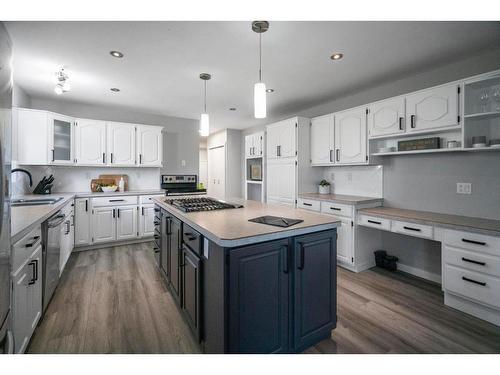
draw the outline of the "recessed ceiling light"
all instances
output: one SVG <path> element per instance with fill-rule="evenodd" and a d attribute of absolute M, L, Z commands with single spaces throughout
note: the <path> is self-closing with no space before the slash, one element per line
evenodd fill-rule
<path fill-rule="evenodd" d="M 341 53 L 335 53 L 333 54 L 332 54 L 330 58 L 333 60 L 338 60 L 342 58 L 343 56 L 343 54 Z"/>
<path fill-rule="evenodd" d="M 265 90 L 267 91 L 265 92 L 269 93 L 273 93 L 275 90 L 271 88 L 269 88 Z"/>
<path fill-rule="evenodd" d="M 230 111 L 236 111 L 236 108 L 234 107 L 229 108 Z"/>
<path fill-rule="evenodd" d="M 124 55 L 124 54 L 118 51 L 110 51 L 110 54 L 114 57 L 118 58 L 122 58 Z"/>
<path fill-rule="evenodd" d="M 118 88 L 111 88 L 110 90 L 114 92 L 120 92 L 120 89 Z"/>

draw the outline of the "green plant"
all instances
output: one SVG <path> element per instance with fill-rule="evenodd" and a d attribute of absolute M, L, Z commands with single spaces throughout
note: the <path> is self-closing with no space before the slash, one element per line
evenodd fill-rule
<path fill-rule="evenodd" d="M 330 186 L 330 183 L 326 180 L 324 179 L 320 181 L 319 186 Z"/>

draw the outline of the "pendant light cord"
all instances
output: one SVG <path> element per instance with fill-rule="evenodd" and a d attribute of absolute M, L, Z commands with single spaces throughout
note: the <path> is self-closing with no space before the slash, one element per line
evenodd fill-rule
<path fill-rule="evenodd" d="M 207 108 L 206 104 L 207 100 L 207 82 L 205 79 L 204 84 L 204 113 L 207 113 L 207 109 L 205 108 Z"/>
<path fill-rule="evenodd" d="M 262 52 L 261 41 L 262 33 L 259 33 L 259 82 L 262 82 Z"/>

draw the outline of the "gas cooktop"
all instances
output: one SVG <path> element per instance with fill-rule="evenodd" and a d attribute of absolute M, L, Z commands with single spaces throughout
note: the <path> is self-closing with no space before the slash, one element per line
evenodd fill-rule
<path fill-rule="evenodd" d="M 204 197 L 198 198 L 190 198 L 166 199 L 165 202 L 184 212 L 211 211 L 216 210 L 227 209 L 242 208 L 242 205 L 236 204 L 227 203 L 223 201 L 212 198 Z"/>

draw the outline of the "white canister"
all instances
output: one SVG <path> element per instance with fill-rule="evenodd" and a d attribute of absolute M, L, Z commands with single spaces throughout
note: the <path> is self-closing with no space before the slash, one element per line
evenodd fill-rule
<path fill-rule="evenodd" d="M 123 178 L 124 177 L 121 177 L 119 183 L 119 191 L 122 192 L 124 191 L 125 182 Z"/>
<path fill-rule="evenodd" d="M 319 190 L 319 194 L 330 194 L 330 185 L 324 185 L 326 186 L 318 185 Z"/>

